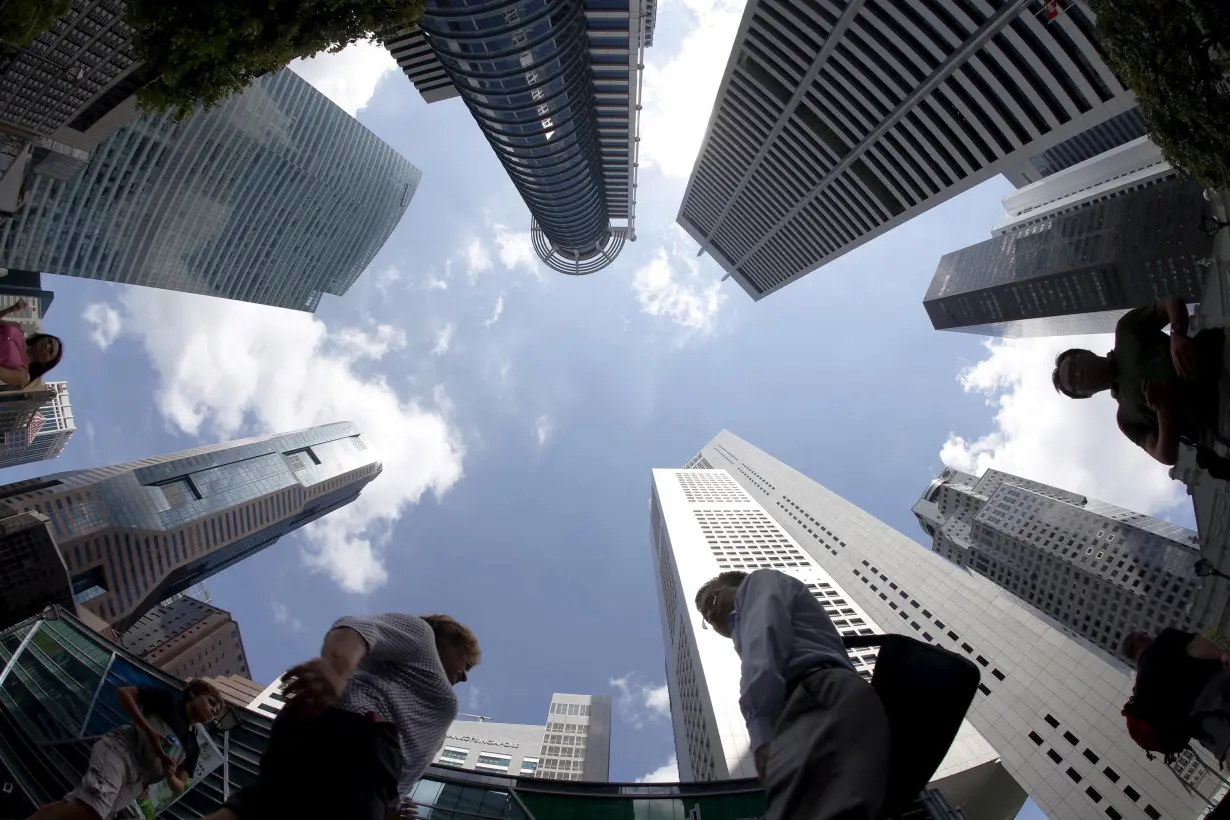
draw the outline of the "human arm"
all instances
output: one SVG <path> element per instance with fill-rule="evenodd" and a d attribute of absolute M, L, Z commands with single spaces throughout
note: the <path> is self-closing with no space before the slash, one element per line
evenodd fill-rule
<path fill-rule="evenodd" d="M 174 759 L 161 748 L 164 740 L 150 724 L 141 710 L 140 705 L 142 698 L 148 699 L 153 696 L 150 691 L 131 686 L 117 689 L 117 699 L 123 709 L 132 719 L 132 725 L 144 734 L 159 756 L 165 767 L 175 765 Z"/>
<path fill-rule="evenodd" d="M 175 793 L 179 793 L 185 790 L 190 779 L 190 774 L 186 769 L 181 767 L 176 769 L 174 765 L 164 765 L 164 780 Z"/>
<path fill-rule="evenodd" d="M 1226 665 L 1230 662 L 1230 654 L 1220 646 L 1197 634 L 1186 646 L 1186 654 L 1192 658 L 1206 660 L 1216 660 Z"/>
<path fill-rule="evenodd" d="M 3 319 L 14 313 L 24 310 L 28 307 L 27 303 L 23 300 L 19 300 L 6 308 L 0 309 L 0 319 Z"/>
<path fill-rule="evenodd" d="M 29 384 L 31 380 L 27 368 L 10 368 L 0 367 L 0 382 L 11 387 L 23 388 Z"/>
<path fill-rule="evenodd" d="M 1174 465 L 1177 461 L 1180 438 L 1179 420 L 1170 389 L 1165 383 L 1149 380 L 1144 383 L 1144 392 L 1147 404 L 1154 412 L 1157 418 L 1157 429 L 1147 434 L 1144 449 L 1156 460 L 1163 464 Z"/>
<path fill-rule="evenodd" d="M 1171 328 L 1170 341 L 1171 359 L 1177 373 L 1184 378 L 1194 378 L 1200 374 L 1199 358 L 1195 345 L 1187 335 L 1189 316 L 1185 302 L 1181 298 L 1173 297 L 1158 302 L 1156 308 L 1160 321 L 1168 322 Z"/>
<path fill-rule="evenodd" d="M 361 634 L 352 628 L 335 626 L 326 634 L 319 657 L 290 669 L 286 675 L 286 698 L 297 708 L 309 714 L 317 714 L 340 700 L 352 675 L 369 650 L 367 642 Z"/>
<path fill-rule="evenodd" d="M 789 577 L 774 571 L 759 571 L 751 574 L 743 583 L 739 596 L 737 633 L 741 667 L 740 707 L 744 716 L 758 768 L 767 752 L 767 745 L 773 738 L 776 724 L 785 706 L 786 668 L 793 636 L 791 605 L 794 592 Z"/>
<path fill-rule="evenodd" d="M 390 809 L 386 816 L 388 820 L 415 820 L 418 816 L 416 804 L 408 798 L 403 798 L 399 805 Z"/>

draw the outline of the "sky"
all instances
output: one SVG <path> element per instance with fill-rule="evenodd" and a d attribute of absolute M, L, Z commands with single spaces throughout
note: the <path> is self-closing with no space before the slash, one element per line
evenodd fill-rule
<path fill-rule="evenodd" d="M 615 705 L 611 778 L 675 780 L 661 631 L 650 557 L 648 507 L 651 468 L 680 466 L 725 427 L 913 537 L 922 537 L 909 508 L 945 465 L 976 472 L 992 466 L 1191 526 L 1184 488 L 1118 432 L 1108 396 L 1076 403 L 1053 392 L 1049 376 L 1055 353 L 1071 345 L 1110 349 L 1108 338 L 999 341 L 933 330 L 920 303 L 942 254 L 987 238 L 1010 185 L 990 180 L 755 304 L 674 224 L 743 6 L 721 0 L 660 0 L 655 42 L 646 57 L 636 241 L 600 274 L 570 279 L 540 265 L 529 246 L 529 214 L 460 99 L 426 105 L 383 49 L 363 44 L 294 65 L 298 72 L 425 172 L 403 221 L 360 280 L 341 298 L 326 296 L 315 315 L 203 297 L 54 276 L 45 278 L 56 296 L 45 326 L 65 339 L 65 359 L 54 375 L 67 379 L 78 430 L 58 461 L 7 470 L 4 481 L 157 455 L 211 442 L 347 419 L 356 422 L 385 467 L 357 502 L 210 580 L 214 601 L 238 619 L 255 680 L 264 683 L 316 653 L 333 619 L 347 613 L 448 612 L 474 628 L 485 658 L 459 691 L 462 710 L 504 722 L 542 724 L 553 691 L 612 695 Z"/>

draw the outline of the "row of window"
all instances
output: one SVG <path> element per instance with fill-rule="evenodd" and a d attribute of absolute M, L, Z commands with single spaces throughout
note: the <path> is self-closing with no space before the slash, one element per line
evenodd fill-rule
<path fill-rule="evenodd" d="M 553 702 L 548 713 L 553 714 L 575 716 L 589 716 L 591 707 L 587 704 L 570 704 Z"/>
<path fill-rule="evenodd" d="M 1121 777 L 1112 767 L 1108 766 L 1100 771 L 1109 783 L 1117 787 Z M 1051 745 L 1046 750 L 1047 757 L 1058 766 L 1064 765 L 1064 757 Z M 1127 782 L 1122 787 L 1123 793 L 1136 804 L 1141 798 L 1140 793 Z M 1086 795 L 1097 805 L 1105 798 L 1092 785 L 1088 785 L 1085 791 Z M 1080 739 L 1070 731 L 1064 731 L 1061 736 L 1074 750 L 1080 746 Z M 1072 767 L 1068 766 L 1065 773 L 1073 783 L 1079 784 L 1086 778 Z M 1083 751 L 1083 757 L 1095 766 L 1100 762 L 1100 756 L 1090 748 L 1086 747 Z M 1161 815 L 1152 804 L 1146 804 L 1142 810 L 1150 820 L 1160 820 Z M 1111 820 L 1121 820 L 1122 814 L 1109 803 L 1104 810 L 1107 817 Z M 1029 739 L 1041 749 L 1044 745 L 1044 738 L 1032 729 L 1028 734 Z M 1043 719 L 1052 729 L 1058 730 L 1061 724 L 1054 716 L 1048 713 Z"/>

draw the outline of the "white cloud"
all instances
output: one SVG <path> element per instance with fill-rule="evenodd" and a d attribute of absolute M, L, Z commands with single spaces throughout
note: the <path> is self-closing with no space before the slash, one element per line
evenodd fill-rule
<path fill-rule="evenodd" d="M 639 730 L 648 722 L 670 718 L 670 701 L 666 684 L 656 684 L 646 683 L 637 673 L 631 673 L 620 678 L 609 679 L 609 686 L 615 691 L 614 702 L 617 713 L 623 721 Z"/>
<path fill-rule="evenodd" d="M 635 272 L 632 287 L 642 311 L 652 316 L 665 318 L 684 329 L 684 338 L 710 335 L 716 330 L 718 314 L 727 297 L 721 290 L 721 281 L 704 281 L 694 258 L 681 245 L 673 244 L 671 248 L 660 247 L 649 262 Z"/>
<path fill-rule="evenodd" d="M 106 303 L 92 303 L 83 311 L 82 318 L 91 326 L 90 339 L 101 349 L 106 350 L 120 334 L 122 330 L 121 316 L 116 309 Z"/>
<path fill-rule="evenodd" d="M 504 296 L 502 292 L 498 298 L 493 310 L 492 314 L 488 319 L 484 321 L 484 327 L 490 327 L 499 321 L 504 309 Z"/>
<path fill-rule="evenodd" d="M 379 360 L 392 351 L 404 349 L 407 343 L 405 331 L 386 324 L 377 324 L 370 332 L 356 328 L 344 328 L 330 334 L 329 341 L 347 355 L 355 359 L 368 359 Z"/>
<path fill-rule="evenodd" d="M 431 351 L 432 355 L 442 356 L 449 350 L 451 342 L 455 329 L 454 323 L 450 322 L 443 327 L 437 334 L 437 338 L 435 346 Z"/>
<path fill-rule="evenodd" d="M 390 265 L 375 274 L 374 280 L 377 288 L 383 294 L 387 295 L 392 286 L 402 281 L 403 277 L 401 271 L 395 266 Z"/>
<path fill-rule="evenodd" d="M 469 714 L 474 715 L 479 715 L 481 690 L 479 686 L 471 682 L 467 682 L 467 694 L 465 711 Z"/>
<path fill-rule="evenodd" d="M 275 623 L 288 626 L 295 632 L 301 631 L 303 627 L 301 620 L 293 616 L 286 605 L 278 601 L 271 601 Z"/>
<path fill-rule="evenodd" d="M 333 102 L 353 116 L 367 105 L 374 93 L 378 83 L 385 74 L 399 68 L 389 51 L 378 43 L 367 41 L 361 41 L 348 46 L 337 54 L 322 52 L 309 59 L 296 59 L 289 64 L 290 68 Z"/>
<path fill-rule="evenodd" d="M 257 432 L 283 432 L 341 420 L 352 420 L 383 463 L 384 471 L 354 502 L 305 528 L 306 564 L 332 578 L 348 592 L 368 592 L 387 581 L 383 555 L 391 525 L 427 492 L 440 496 L 461 478 L 464 448 L 451 420 L 447 397 L 438 388 L 431 399 L 401 395 L 381 376 L 362 376 L 354 370 L 354 350 L 377 359 L 401 342 L 394 331 L 330 328 L 312 314 L 151 289 L 133 289 L 124 295 L 125 330 L 141 340 L 159 378 L 154 404 L 174 430 L 220 441 Z"/>
<path fill-rule="evenodd" d="M 543 414 L 537 419 L 535 425 L 535 436 L 539 447 L 544 446 L 554 430 L 555 424 L 554 420 L 548 415 Z"/>
<path fill-rule="evenodd" d="M 448 282 L 444 279 L 437 278 L 433 272 L 429 272 L 424 281 L 424 289 L 429 291 L 436 290 L 448 290 Z"/>
<path fill-rule="evenodd" d="M 667 763 L 655 770 L 637 779 L 636 782 L 641 783 L 676 783 L 680 781 L 678 768 L 677 757 L 673 754 Z"/>
<path fill-rule="evenodd" d="M 489 252 L 483 242 L 478 237 L 472 237 L 463 250 L 463 256 L 466 263 L 467 273 L 472 282 L 478 274 L 489 270 L 494 266 Z"/>
<path fill-rule="evenodd" d="M 1170 480 L 1167 469 L 1122 435 L 1116 424 L 1116 405 L 1106 392 L 1085 400 L 1074 400 L 1055 392 L 1051 380 L 1055 356 L 1064 349 L 1081 346 L 1101 353 L 1113 347 L 1111 336 L 988 340 L 986 358 L 960 372 L 958 379 L 966 391 L 986 394 L 988 405 L 995 409 L 993 431 L 973 440 L 953 432 L 939 454 L 944 464 L 976 475 L 988 468 L 1003 470 L 1141 512 L 1157 515 L 1183 501 L 1183 484 Z"/>
<path fill-rule="evenodd" d="M 491 227 L 498 257 L 505 268 L 511 271 L 519 268 L 534 275 L 539 281 L 543 279 L 541 263 L 533 247 L 530 232 L 516 232 L 499 223 L 492 223 Z"/>
<path fill-rule="evenodd" d="M 653 48 L 648 51 L 643 83 L 640 159 L 642 166 L 657 166 L 665 175 L 678 179 L 688 179 L 699 151 L 745 4 L 740 0 L 683 0 L 683 4 L 692 15 L 694 22 L 677 53 L 664 60 L 656 59 L 657 54 Z"/>

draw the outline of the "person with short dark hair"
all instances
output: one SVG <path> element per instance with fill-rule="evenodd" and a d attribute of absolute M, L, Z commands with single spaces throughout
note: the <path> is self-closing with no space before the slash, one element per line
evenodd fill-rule
<path fill-rule="evenodd" d="M 389 817 L 414 816 L 406 796 L 431 763 L 459 709 L 454 688 L 482 658 L 477 639 L 469 629 L 447 615 L 416 616 L 395 614 L 340 618 L 325 637 L 320 657 L 291 669 L 285 676 L 287 705 L 278 713 L 256 782 L 231 797 L 225 807 L 205 820 L 265 820 L 269 818 L 319 817 L 334 820 L 384 820 Z"/>
<path fill-rule="evenodd" d="M 1136 665 L 1136 677 L 1133 689 L 1133 701 L 1154 720 L 1182 724 L 1188 729 L 1189 736 L 1198 740 L 1220 761 L 1227 761 L 1230 742 L 1230 675 L 1225 671 L 1230 664 L 1230 653 L 1202 636 L 1169 627 L 1154 637 L 1143 631 L 1132 632 L 1122 640 L 1121 653 Z"/>
<path fill-rule="evenodd" d="M 1188 315 L 1185 301 L 1175 297 L 1130 311 L 1117 322 L 1114 349 L 1104 357 L 1084 349 L 1065 349 L 1056 359 L 1051 381 L 1056 390 L 1071 398 L 1084 399 L 1108 389 L 1118 404 L 1117 423 L 1123 434 L 1164 465 L 1176 464 L 1180 440 L 1206 447 L 1218 439 L 1220 386 L 1225 333 L 1220 329 L 1208 329 L 1188 338 Z M 1162 331 L 1168 322 L 1172 332 L 1168 335 Z"/>
<path fill-rule="evenodd" d="M 117 690 L 117 700 L 133 719 L 132 724 L 114 729 L 97 740 L 91 751 L 89 766 L 80 784 L 62 800 L 42 807 L 29 820 L 105 820 L 138 798 L 147 786 L 164 779 L 176 793 L 185 790 L 201 752 L 193 726 L 215 720 L 225 708 L 225 701 L 214 685 L 202 680 L 187 682 L 181 696 L 162 688 L 127 687 Z"/>
<path fill-rule="evenodd" d="M 840 635 L 824 609 L 802 582 L 777 570 L 763 569 L 751 573 L 725 572 L 700 587 L 694 602 L 704 621 L 719 634 L 732 640 L 741 661 L 740 706 L 749 733 L 754 763 L 769 800 L 766 820 L 877 820 L 886 795 L 889 758 L 889 730 L 887 716 L 875 690 L 855 672 Z"/>

